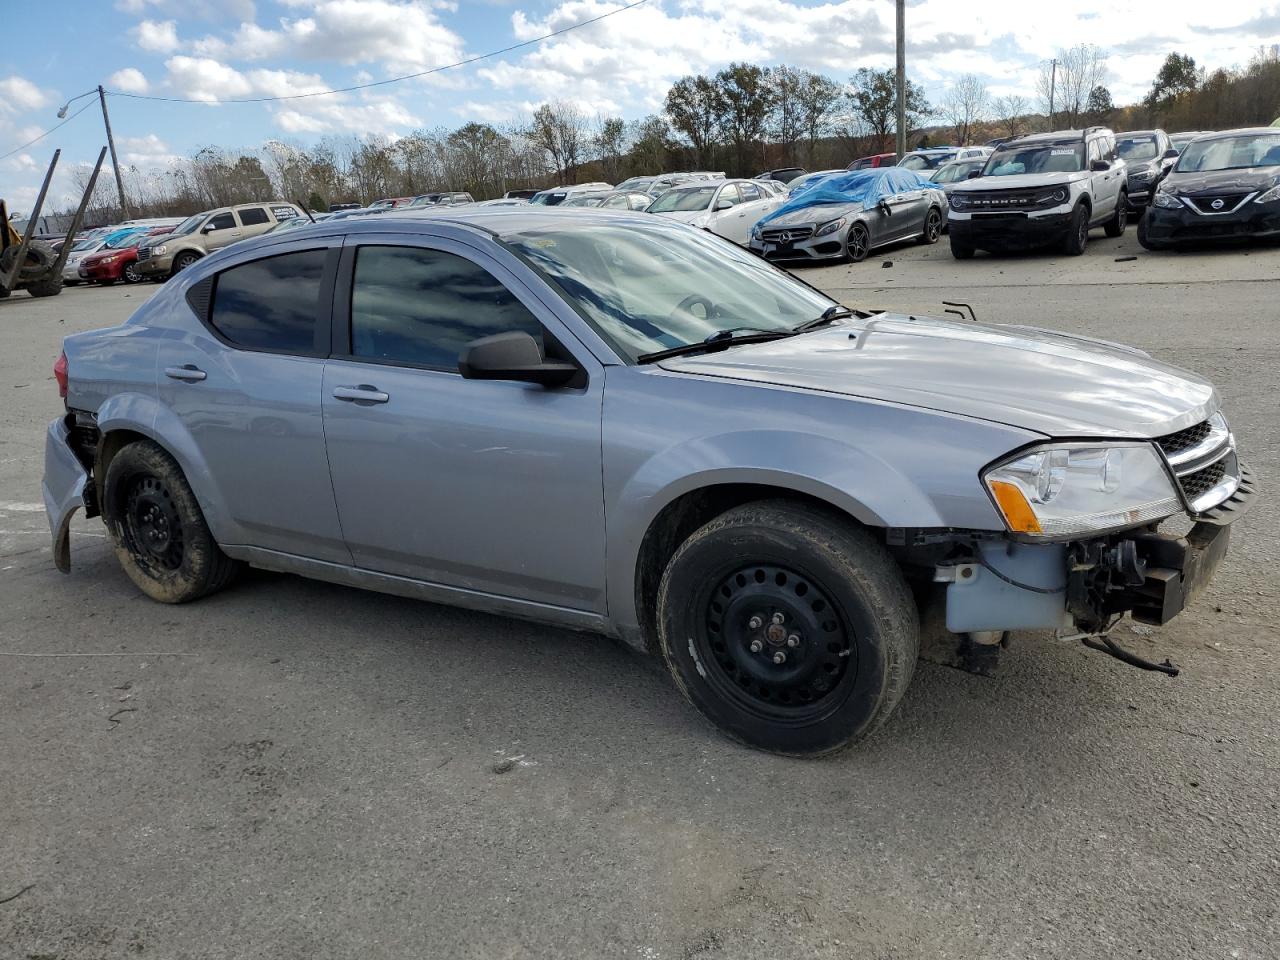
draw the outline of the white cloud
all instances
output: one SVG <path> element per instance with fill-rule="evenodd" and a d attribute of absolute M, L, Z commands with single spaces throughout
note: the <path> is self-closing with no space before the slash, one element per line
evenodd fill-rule
<path fill-rule="evenodd" d="M 168 71 L 167 85 L 180 95 L 198 100 L 211 101 L 249 97 L 253 92 L 253 87 L 247 78 L 237 70 L 211 58 L 201 57 L 175 56 L 164 62 Z"/>
<path fill-rule="evenodd" d="M 463 57 L 463 38 L 442 24 L 435 8 L 427 4 L 397 0 L 306 0 L 293 4 L 306 16 L 279 19 L 277 27 L 264 27 L 252 21 L 245 21 L 229 36 L 209 35 L 190 44 L 194 53 L 229 60 L 257 60 L 289 57 L 349 64 L 377 63 L 391 72 L 413 72 L 456 61 Z"/>
<path fill-rule="evenodd" d="M 421 119 L 411 113 L 398 101 L 388 98 L 353 103 L 328 97 L 311 100 L 297 101 L 274 111 L 275 118 L 284 131 L 292 133 L 322 133 L 335 132 L 379 135 L 397 139 L 422 123 Z"/>
<path fill-rule="evenodd" d="M 137 46 L 144 51 L 156 53 L 168 53 L 177 50 L 180 45 L 176 31 L 176 24 L 174 20 L 159 21 L 143 20 L 132 30 Z"/>
<path fill-rule="evenodd" d="M 16 74 L 0 79 L 0 112 L 21 113 L 40 108 L 52 103 L 52 94 L 41 89 L 29 80 Z"/>
<path fill-rule="evenodd" d="M 108 78 L 107 87 L 129 93 L 146 93 L 150 87 L 144 74 L 139 69 L 128 67 L 115 72 Z"/>
<path fill-rule="evenodd" d="M 121 160 L 127 166 L 137 168 L 144 171 L 172 165 L 181 162 L 181 157 L 174 153 L 162 139 L 152 132 L 142 137 L 123 137 L 118 142 Z"/>

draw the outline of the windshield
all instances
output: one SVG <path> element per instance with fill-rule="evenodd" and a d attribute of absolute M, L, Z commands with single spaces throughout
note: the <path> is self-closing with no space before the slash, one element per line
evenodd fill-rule
<path fill-rule="evenodd" d="M 988 160 L 983 176 L 1008 176 L 1054 172 L 1076 172 L 1084 169 L 1084 146 L 1082 142 L 1058 144 L 1051 143 L 1016 146 L 998 149 Z"/>
<path fill-rule="evenodd" d="M 643 354 L 704 341 L 708 336 L 728 329 L 783 332 L 820 315 L 834 302 L 743 249 L 706 233 L 656 218 L 653 223 L 600 221 L 585 227 L 556 227 L 522 232 L 505 237 L 503 241 L 557 286 L 565 297 L 623 356 L 632 361 Z"/>
<path fill-rule="evenodd" d="M 1152 135 L 1137 137 L 1122 137 L 1117 139 L 1116 151 L 1123 159 L 1140 161 L 1153 159 L 1157 158 L 1157 145 L 1156 138 Z"/>
<path fill-rule="evenodd" d="M 173 230 L 172 235 L 177 236 L 192 233 L 197 229 L 207 216 L 207 212 L 201 212 L 186 219 Z"/>
<path fill-rule="evenodd" d="M 1194 141 L 1185 147 L 1176 166 L 1177 172 L 1206 172 L 1280 165 L 1280 131 L 1273 134 L 1251 134 Z"/>
<path fill-rule="evenodd" d="M 103 244 L 103 248 L 112 250 L 135 246 L 139 239 L 140 233 L 135 231 L 116 236 L 110 238 Z"/>
<path fill-rule="evenodd" d="M 954 158 L 954 154 L 937 154 L 931 155 L 913 154 L 903 158 L 902 162 L 897 165 L 906 170 L 926 170 L 936 168 L 944 162 Z"/>
<path fill-rule="evenodd" d="M 699 211 L 708 208 L 717 186 L 705 186 L 670 190 L 659 197 L 649 208 L 648 212 L 654 213 Z"/>
<path fill-rule="evenodd" d="M 931 178 L 935 183 L 951 183 L 966 179 L 971 171 L 981 169 L 983 161 L 966 161 L 964 162 L 953 162 L 938 169 Z"/>
<path fill-rule="evenodd" d="M 72 252 L 80 252 L 93 249 L 97 247 L 102 242 L 100 238 L 96 237 L 92 237 L 78 242 L 71 248 Z"/>
<path fill-rule="evenodd" d="M 567 195 L 565 192 L 557 192 L 547 191 L 535 195 L 529 202 L 536 205 L 559 205 L 564 201 Z"/>

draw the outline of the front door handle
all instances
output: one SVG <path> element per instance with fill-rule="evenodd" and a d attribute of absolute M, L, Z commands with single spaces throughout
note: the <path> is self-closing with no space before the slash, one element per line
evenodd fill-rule
<path fill-rule="evenodd" d="M 205 380 L 207 376 L 205 372 L 201 370 L 193 364 L 187 364 L 176 366 L 166 367 L 164 371 L 165 375 L 172 379 L 190 382 L 196 382 Z"/>
<path fill-rule="evenodd" d="M 341 400 L 367 404 L 380 404 L 389 402 L 389 394 L 378 390 L 375 386 L 364 384 L 353 386 L 339 386 L 334 388 L 333 393 L 334 398 Z"/>

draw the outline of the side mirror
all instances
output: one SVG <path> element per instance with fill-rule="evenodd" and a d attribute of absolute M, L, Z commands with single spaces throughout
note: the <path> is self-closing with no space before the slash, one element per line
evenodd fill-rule
<path fill-rule="evenodd" d="M 717 212 L 729 209 L 734 205 L 732 202 L 722 199 L 716 203 L 714 210 Z"/>
<path fill-rule="evenodd" d="M 877 205 L 878 209 L 886 216 L 891 216 L 893 211 L 891 206 L 886 199 L 880 199 Z"/>
<path fill-rule="evenodd" d="M 982 177 L 982 170 L 980 169 L 970 170 L 965 179 L 974 179 Z"/>
<path fill-rule="evenodd" d="M 215 228 L 212 223 L 207 223 L 202 227 L 200 232 L 206 234 L 212 232 Z"/>
<path fill-rule="evenodd" d="M 1171 148 L 1163 152 L 1162 159 L 1176 159 L 1179 155 L 1179 151 L 1175 148 Z"/>
<path fill-rule="evenodd" d="M 1100 160 L 1095 160 L 1090 163 L 1090 171 L 1095 172 L 1104 172 L 1110 170 L 1111 166 L 1107 161 L 1099 159 Z"/>
<path fill-rule="evenodd" d="M 578 373 L 578 368 L 573 364 L 545 360 L 536 340 L 529 333 L 513 331 L 477 339 L 466 346 L 460 356 L 458 363 L 459 372 L 465 379 L 492 380 L 508 380 L 535 383 L 550 387 L 564 385 Z"/>

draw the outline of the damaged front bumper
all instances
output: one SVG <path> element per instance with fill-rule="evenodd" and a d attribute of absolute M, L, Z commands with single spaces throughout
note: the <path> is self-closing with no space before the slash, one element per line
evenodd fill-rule
<path fill-rule="evenodd" d="M 965 548 L 935 565 L 934 580 L 945 584 L 945 618 L 947 630 L 953 633 L 1045 629 L 1092 634 L 1104 633 L 1116 617 L 1128 613 L 1138 622 L 1160 625 L 1168 622 L 1193 601 L 1211 581 L 1229 548 L 1231 524 L 1246 512 L 1254 493 L 1254 479 L 1245 464 L 1238 464 L 1238 480 L 1230 497 L 1204 512 L 1189 514 L 1194 524 L 1185 535 L 1160 532 L 1153 525 L 1091 539 L 1058 543 L 1025 543 L 1002 536 L 974 537 Z"/>
<path fill-rule="evenodd" d="M 70 570 L 69 526 L 76 509 L 85 509 L 87 517 L 97 515 L 95 492 L 88 471 L 71 445 L 71 427 L 65 417 L 54 420 L 50 425 L 46 437 L 45 466 L 42 484 L 42 494 L 51 531 L 54 563 L 61 572 L 66 573 Z"/>

